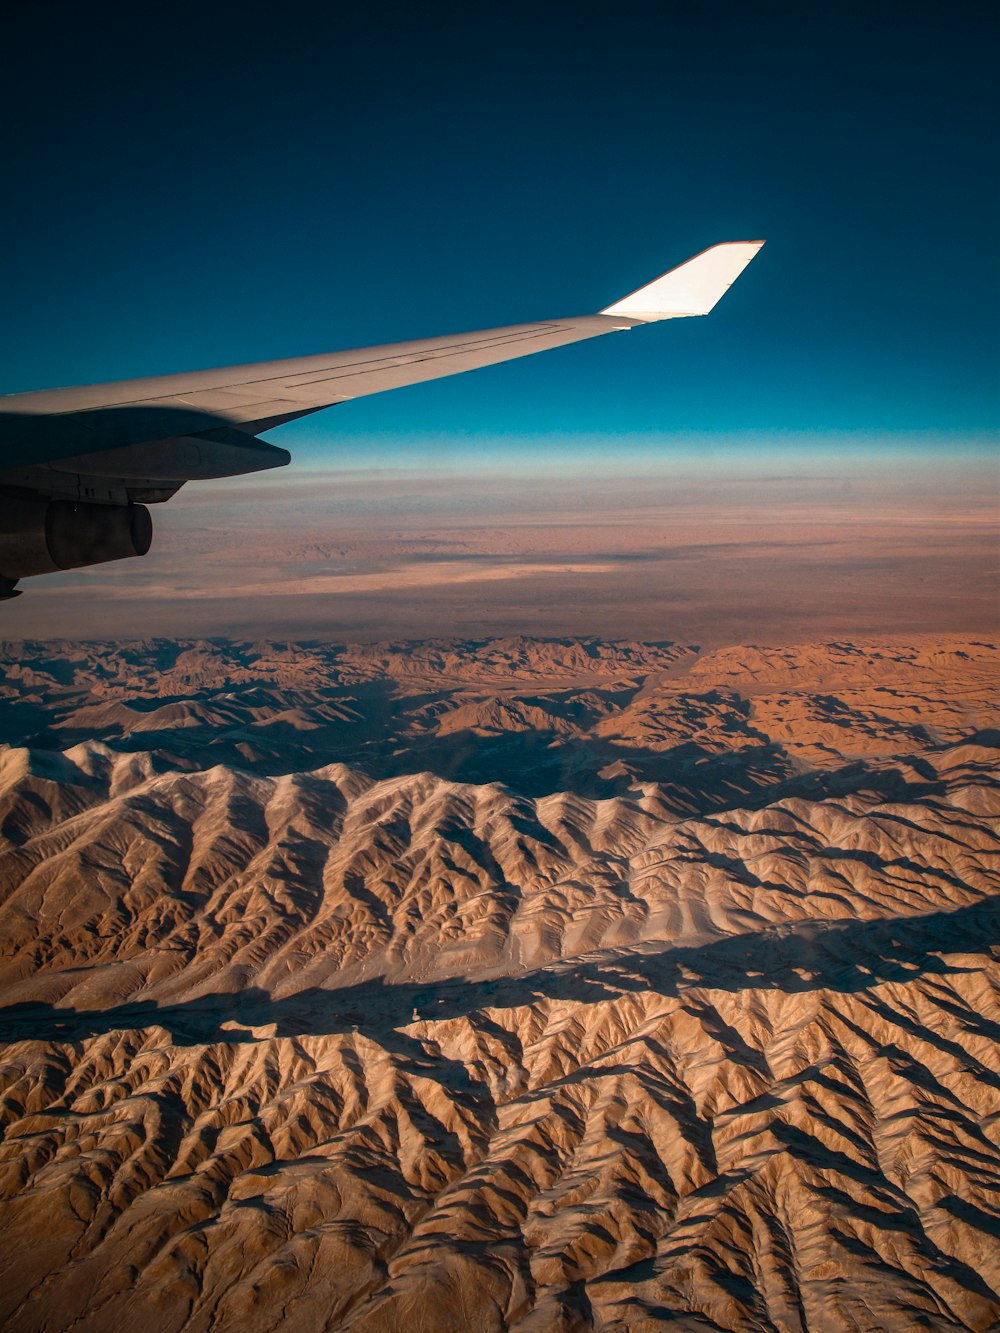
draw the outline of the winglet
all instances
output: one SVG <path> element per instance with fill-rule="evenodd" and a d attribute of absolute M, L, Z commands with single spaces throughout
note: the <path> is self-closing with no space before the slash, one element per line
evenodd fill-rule
<path fill-rule="evenodd" d="M 641 322 L 652 322 L 669 318 L 704 315 L 712 309 L 763 246 L 763 241 L 721 243 L 706 250 L 600 312 L 604 315 L 623 317 Z"/>

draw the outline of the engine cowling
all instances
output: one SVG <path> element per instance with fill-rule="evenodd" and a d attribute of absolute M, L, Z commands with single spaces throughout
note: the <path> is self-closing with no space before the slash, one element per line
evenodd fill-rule
<path fill-rule="evenodd" d="M 17 497 L 0 497 L 0 579 L 12 583 L 23 577 L 92 565 L 147 554 L 152 542 L 152 521 L 147 507 L 137 504 L 117 505 L 61 500 L 24 499 Z"/>

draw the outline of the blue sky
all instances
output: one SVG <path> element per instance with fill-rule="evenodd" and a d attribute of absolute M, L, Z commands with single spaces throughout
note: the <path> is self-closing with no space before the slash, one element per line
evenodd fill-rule
<path fill-rule="evenodd" d="M 5 296 L 0 387 L 7 392 L 313 352 L 594 310 L 717 240 L 765 237 L 769 244 L 711 317 L 668 324 L 344 406 L 278 433 L 302 464 L 346 466 L 433 462 L 438 450 L 460 464 L 487 449 L 531 462 L 585 434 L 594 456 L 691 449 L 691 438 L 759 451 L 768 440 L 843 457 L 844 438 L 896 447 L 901 439 L 940 457 L 990 444 L 998 425 L 998 195 L 993 92 L 998 12 L 988 4 L 747 5 L 678 3 L 513 7 L 283 5 L 40 5 L 11 20 L 4 87 L 7 175 L 0 277 Z"/>

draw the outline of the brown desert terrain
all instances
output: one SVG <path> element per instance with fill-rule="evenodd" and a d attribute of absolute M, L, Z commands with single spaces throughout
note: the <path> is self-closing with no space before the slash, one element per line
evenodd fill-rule
<path fill-rule="evenodd" d="M 996 591 L 1000 481 L 993 451 L 974 466 L 959 456 L 948 469 L 906 453 L 857 458 L 852 466 L 834 450 L 820 474 L 802 473 L 802 455 L 769 461 L 750 447 L 719 456 L 713 469 L 680 470 L 668 450 L 650 475 L 610 472 L 576 475 L 573 466 L 530 475 L 294 472 L 185 488 L 155 515 L 156 536 L 149 556 L 33 580 L 22 597 L 4 607 L 4 634 L 8 637 L 137 639 L 143 636 L 378 640 L 460 636 L 464 640 L 527 634 L 658 640 L 668 637 L 707 646 L 933 634 L 949 639 L 996 636 L 1000 629 Z"/>
<path fill-rule="evenodd" d="M 0 1324 L 19 1333 L 237 1330 L 645 1330 L 989 1330 L 1000 1318 L 1000 651 L 992 639 L 936 636 L 700 649 L 684 643 L 514 638 L 360 644 L 178 641 L 5 643 L 0 657 Z"/>

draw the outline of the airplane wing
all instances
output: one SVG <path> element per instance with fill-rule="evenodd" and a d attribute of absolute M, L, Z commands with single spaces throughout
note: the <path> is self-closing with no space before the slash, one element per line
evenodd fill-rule
<path fill-rule="evenodd" d="M 647 322 L 708 313 L 763 245 L 761 241 L 718 244 L 597 314 L 266 363 L 0 397 L 0 578 L 12 585 L 19 577 L 97 561 L 67 558 L 85 554 L 84 546 L 70 542 L 53 556 L 51 537 L 34 533 L 34 554 L 17 555 L 26 545 L 23 529 L 69 522 L 64 506 L 100 508 L 88 518 L 98 524 L 111 517 L 106 506 L 132 506 L 168 499 L 185 481 L 242 474 L 287 464 L 289 452 L 255 437 L 299 417 L 348 400 L 505 361 Z M 37 506 L 50 502 L 43 519 Z M 99 553 L 100 560 L 120 557 Z M 52 505 L 63 506 L 53 518 Z"/>

